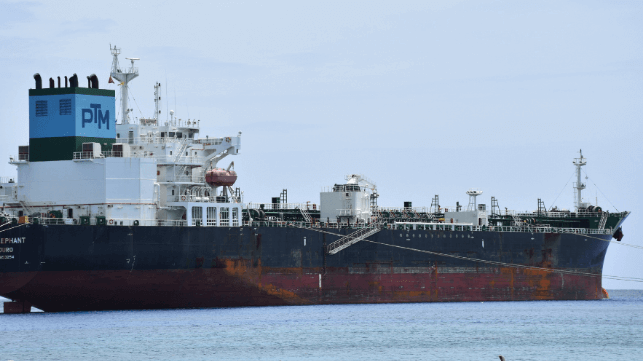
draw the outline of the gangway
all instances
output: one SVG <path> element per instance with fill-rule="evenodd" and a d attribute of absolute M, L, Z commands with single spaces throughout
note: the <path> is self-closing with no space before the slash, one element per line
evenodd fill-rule
<path fill-rule="evenodd" d="M 352 233 L 347 235 L 332 243 L 327 246 L 327 254 L 333 255 L 346 248 L 379 232 L 381 228 L 375 227 L 377 228 L 366 228 L 360 229 Z"/>

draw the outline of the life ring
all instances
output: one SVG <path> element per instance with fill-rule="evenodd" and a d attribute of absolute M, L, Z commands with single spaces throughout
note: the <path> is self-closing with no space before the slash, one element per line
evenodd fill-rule
<path fill-rule="evenodd" d="M 111 225 L 114 224 L 114 220 L 112 219 L 111 219 L 107 222 Z"/>
<path fill-rule="evenodd" d="M 181 195 L 181 200 L 184 201 L 186 200 L 186 196 L 184 194 L 182 197 Z"/>
<path fill-rule="evenodd" d="M 229 137 L 227 137 L 225 138 L 226 142 L 230 143 L 231 142 L 231 138 Z"/>

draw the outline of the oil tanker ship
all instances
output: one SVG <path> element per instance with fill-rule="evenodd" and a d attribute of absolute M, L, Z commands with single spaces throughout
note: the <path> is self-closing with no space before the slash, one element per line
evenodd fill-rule
<path fill-rule="evenodd" d="M 622 238 L 621 225 L 630 212 L 611 213 L 582 199 L 581 169 L 588 160 L 582 154 L 573 161 L 576 171 L 574 210 L 549 209 L 539 200 L 536 212 L 501 211 L 493 196 L 489 207 L 476 201 L 481 191 L 470 188 L 468 205 L 442 206 L 437 194 L 429 207 L 414 207 L 410 201 L 397 208 L 378 206 L 378 187 L 364 176 L 352 174 L 321 192 L 319 204 L 288 202 L 286 189 L 268 203 L 243 203 L 243 192 L 234 186 L 237 179 L 233 162 L 223 164 L 224 158 L 239 154 L 241 134 L 219 137 L 199 137 L 200 120 L 180 119 L 171 112 L 164 122 L 160 118 L 161 84 L 154 85 L 155 112 L 153 117 L 134 119 L 128 106 L 128 83 L 139 74 L 133 57 L 125 68 L 119 65 L 120 49 L 110 46 L 113 58 L 110 76 L 120 86 L 120 121 L 116 120 L 115 90 L 99 89 L 97 75 L 87 76 L 87 87 L 80 87 L 78 76 L 50 78 L 46 88 L 40 75 L 34 74 L 35 88 L 29 90 L 29 145 L 19 147 L 18 155 L 9 158 L 17 168 L 17 177 L 0 179 L 0 295 L 13 300 L 4 304 L 6 313 L 30 312 L 31 305 L 49 312 L 66 311 L 359 303 L 534 300 L 583 300 L 604 298 L 601 280 L 603 262 L 611 240 Z"/>

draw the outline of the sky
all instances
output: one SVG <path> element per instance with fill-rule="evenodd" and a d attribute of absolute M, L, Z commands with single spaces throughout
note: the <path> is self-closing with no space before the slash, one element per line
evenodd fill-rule
<path fill-rule="evenodd" d="M 540 197 L 546 206 L 573 209 L 572 162 L 581 148 L 589 163 L 584 167 L 585 199 L 612 211 L 632 211 L 623 228 L 623 242 L 642 246 L 643 199 L 638 189 L 643 169 L 640 163 L 643 99 L 643 2 L 639 1 L 339 1 L 203 1 L 17 2 L 0 0 L 0 97 L 0 152 L 7 161 L 0 163 L 0 176 L 15 176 L 15 166 L 8 165 L 8 156 L 17 154 L 18 145 L 28 145 L 28 89 L 34 87 L 33 73 L 40 73 L 44 79 L 77 73 L 81 79 L 97 73 L 101 88 L 117 89 L 107 82 L 111 63 L 110 44 L 122 48 L 121 65 L 126 65 L 125 57 L 139 57 L 140 76 L 130 83 L 132 117 L 153 116 L 153 83 L 162 82 L 162 119 L 171 108 L 179 119 L 201 119 L 201 137 L 235 136 L 241 130 L 241 154 L 222 160 L 221 167 L 234 160 L 245 202 L 266 202 L 287 188 L 289 202 L 319 202 L 320 189 L 344 181 L 345 174 L 360 173 L 377 183 L 380 206 L 402 206 L 404 201 L 412 201 L 414 206 L 429 206 L 433 196 L 439 194 L 442 206 L 468 203 L 466 190 L 477 187 L 484 192 L 477 202 L 490 204 L 490 197 L 497 197 L 501 209 L 533 211 Z M 603 274 L 643 278 L 643 250 L 612 243 L 606 257 Z M 643 288 L 643 283 L 603 280 L 604 288 Z"/>

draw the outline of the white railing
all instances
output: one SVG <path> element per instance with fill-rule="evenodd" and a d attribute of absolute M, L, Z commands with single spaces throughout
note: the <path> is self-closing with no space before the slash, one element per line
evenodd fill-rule
<path fill-rule="evenodd" d="M 10 163 L 25 163 L 29 161 L 28 154 L 21 154 L 18 156 L 10 155 Z"/>
<path fill-rule="evenodd" d="M 73 154 L 73 158 L 74 160 L 81 159 L 87 159 L 104 158 L 104 157 L 101 153 L 97 158 L 92 150 L 89 152 L 74 152 Z"/>
<path fill-rule="evenodd" d="M 128 67 L 122 67 L 124 68 L 118 67 L 120 68 L 116 68 L 117 72 L 120 73 L 138 73 L 138 67 L 132 67 L 126 68 Z"/>
<path fill-rule="evenodd" d="M 506 215 L 511 215 L 523 218 L 531 218 L 539 216 L 543 216 L 553 218 L 578 218 L 597 217 L 601 217 L 604 212 L 553 212 L 549 211 L 543 212 L 538 213 L 537 211 L 529 212 L 524 212 L 508 211 L 503 213 Z"/>
<path fill-rule="evenodd" d="M 206 146 L 217 145 L 223 144 L 222 143 L 227 139 L 223 138 L 202 138 L 200 139 L 195 139 L 193 143 L 202 144 Z"/>
<path fill-rule="evenodd" d="M 309 211 L 312 210 L 319 210 L 319 206 L 314 203 L 248 203 L 247 206 L 248 209 L 254 209 L 275 210 L 298 209 L 304 209 Z"/>
<path fill-rule="evenodd" d="M 130 151 L 129 158 L 145 158 L 154 159 L 159 163 L 167 163 L 171 164 L 176 162 L 177 155 L 170 155 L 160 154 L 156 152 L 144 151 Z M 124 152 L 116 151 L 103 151 L 97 158 L 94 154 L 94 152 L 73 152 L 73 159 L 77 160 L 86 159 L 97 159 L 115 157 L 122 157 Z M 181 156 L 178 162 L 180 164 L 202 164 L 205 158 L 197 156 Z"/>
<path fill-rule="evenodd" d="M 0 183 L 10 183 L 11 180 L 11 183 L 15 183 L 15 177 L 0 177 Z"/>
<path fill-rule="evenodd" d="M 383 225 L 372 223 L 349 224 L 333 222 L 278 221 L 274 220 L 258 221 L 225 222 L 222 218 L 219 227 L 227 227 L 232 223 L 234 227 L 241 226 L 264 227 L 279 227 L 323 229 L 372 229 L 379 228 L 391 230 L 414 230 L 447 231 L 492 232 L 544 233 L 555 233 L 609 235 L 613 234 L 613 229 L 608 229 L 565 228 L 555 227 L 540 227 L 490 226 L 480 226 L 463 223 L 408 222 L 399 222 Z M 184 227 L 188 226 L 187 220 L 159 220 L 155 219 L 143 220 L 114 218 L 104 220 L 104 225 L 111 226 L 153 226 Z M 59 218 L 38 218 L 38 223 L 50 225 L 82 225 L 81 219 Z M 95 217 L 89 217 L 89 225 L 97 225 L 99 220 Z M 216 225 L 206 224 L 200 224 L 204 227 L 213 227 Z M 29 223 L 35 223 L 34 218 L 29 218 Z M 16 223 L 18 223 L 18 217 L 13 217 Z"/>
<path fill-rule="evenodd" d="M 576 228 L 550 227 L 511 226 L 481 226 L 468 224 L 448 223 L 434 223 L 412 222 L 397 222 L 392 225 L 388 225 L 388 229 L 395 229 L 399 227 L 402 229 L 415 229 L 438 230 L 471 231 L 511 232 L 532 233 L 564 233 L 587 234 L 613 234 L 612 229 L 598 229 Z"/>
<path fill-rule="evenodd" d="M 158 136 L 152 136 L 142 135 L 137 138 L 132 138 L 132 139 L 123 137 L 115 138 L 115 143 L 124 144 L 130 144 L 134 145 L 145 144 L 160 144 L 177 143 L 181 143 L 185 142 L 189 144 L 202 144 L 206 146 L 219 145 L 227 141 L 227 138 L 204 138 L 200 139 L 188 138 L 162 137 Z"/>
<path fill-rule="evenodd" d="M 205 176 L 201 175 L 174 175 L 170 174 L 168 175 L 167 175 L 163 178 L 159 179 L 160 182 L 169 182 L 190 183 L 205 183 Z"/>
<path fill-rule="evenodd" d="M 208 196 L 186 195 L 174 195 L 176 196 L 171 196 L 167 199 L 171 202 L 198 202 L 211 203 L 215 203 L 222 204 L 220 203 L 233 204 L 238 204 L 241 202 L 235 202 L 233 197 L 228 197 L 229 202 L 217 202 L 217 201 L 215 196 Z"/>
<path fill-rule="evenodd" d="M 408 208 L 402 207 L 383 207 L 379 206 L 378 205 L 377 210 L 383 212 L 398 212 L 403 214 L 410 211 L 417 213 L 426 213 L 428 212 L 427 207 L 412 207 Z"/>

